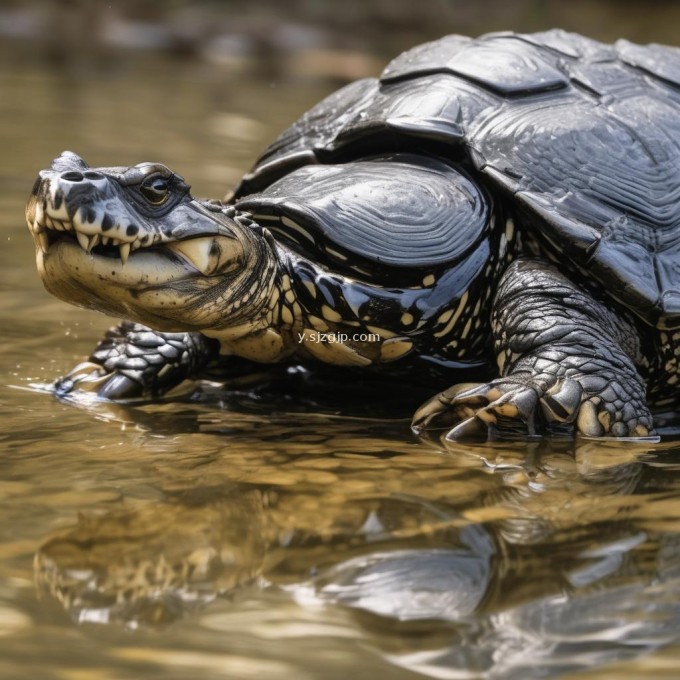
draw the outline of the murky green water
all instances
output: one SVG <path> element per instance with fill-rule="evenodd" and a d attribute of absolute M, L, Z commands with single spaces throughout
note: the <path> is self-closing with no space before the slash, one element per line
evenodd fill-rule
<path fill-rule="evenodd" d="M 219 196 L 248 166 L 258 149 L 331 87 L 255 81 L 218 68 L 147 59 L 111 63 L 104 73 L 86 68 L 70 75 L 51 73 L 5 53 L 0 64 L 0 127 L 3 144 L 0 172 L 0 421 L 0 678 L 346 678 L 500 678 L 567 677 L 585 668 L 590 678 L 676 678 L 680 662 L 680 449 L 672 441 L 649 447 L 582 442 L 501 443 L 448 450 L 415 440 L 408 431 L 409 395 L 388 398 L 369 385 L 357 398 L 340 385 L 240 384 L 232 397 L 208 387 L 182 400 L 139 408 L 75 408 L 27 388 L 34 383 L 47 383 L 85 356 L 111 321 L 53 300 L 43 291 L 34 270 L 33 248 L 23 223 L 23 204 L 36 172 L 66 147 L 97 165 L 159 160 L 182 172 L 198 194 Z"/>

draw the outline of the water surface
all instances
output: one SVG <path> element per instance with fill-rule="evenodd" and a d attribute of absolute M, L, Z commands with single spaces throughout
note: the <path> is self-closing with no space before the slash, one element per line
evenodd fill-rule
<path fill-rule="evenodd" d="M 154 57 L 115 60 L 105 69 L 56 74 L 6 53 L 0 63 L 0 127 L 4 144 L 0 169 L 0 419 L 0 678 L 347 678 L 495 678 L 578 677 L 676 678 L 680 621 L 680 452 L 674 440 L 648 446 L 581 441 L 499 442 L 450 448 L 416 440 L 408 430 L 408 415 L 418 395 L 390 396 L 378 387 L 309 384 L 304 376 L 240 383 L 230 395 L 209 384 L 172 401 L 144 407 L 99 406 L 86 408 L 60 403 L 29 386 L 49 382 L 87 355 L 112 320 L 66 305 L 46 295 L 34 270 L 33 248 L 22 220 L 23 206 L 36 172 L 67 147 L 97 166 L 160 160 L 183 174 L 199 195 L 223 195 L 276 133 L 331 89 L 330 85 L 260 80 L 205 64 L 187 64 Z"/>

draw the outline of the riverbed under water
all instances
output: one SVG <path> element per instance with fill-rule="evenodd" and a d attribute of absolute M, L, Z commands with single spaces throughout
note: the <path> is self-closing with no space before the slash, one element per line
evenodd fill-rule
<path fill-rule="evenodd" d="M 563 440 L 462 445 L 449 449 L 413 438 L 407 425 L 415 396 L 386 395 L 378 386 L 308 385 L 303 375 L 289 381 L 240 383 L 230 395 L 208 384 L 172 401 L 137 407 L 63 404 L 33 387 L 49 383 L 87 355 L 112 320 L 61 303 L 44 292 L 35 272 L 33 246 L 23 222 L 23 206 L 37 172 L 65 148 L 81 153 L 93 165 L 117 165 L 157 159 L 183 174 L 198 195 L 223 195 L 273 136 L 331 89 L 331 85 L 259 80 L 221 67 L 149 57 L 115 61 L 107 67 L 55 73 L 6 53 L 0 64 L 0 127 L 3 143 L 0 171 L 0 440 L 0 678 L 270 678 L 506 678 L 559 677 L 618 678 L 676 678 L 680 662 L 680 449 L 674 440 L 642 445 Z"/>

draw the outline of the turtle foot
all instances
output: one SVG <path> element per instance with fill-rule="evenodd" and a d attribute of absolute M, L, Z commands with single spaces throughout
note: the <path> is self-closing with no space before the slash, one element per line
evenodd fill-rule
<path fill-rule="evenodd" d="M 415 414 L 412 425 L 416 434 L 425 430 L 446 429 L 445 439 L 450 440 L 482 436 L 489 433 L 529 435 L 560 434 L 593 437 L 641 438 L 654 436 L 652 417 L 645 403 L 641 402 L 618 382 L 584 376 L 582 380 L 575 378 L 558 379 L 551 384 L 529 378 L 508 376 L 496 379 L 486 384 L 467 384 L 457 385 L 437 395 L 423 405 Z"/>
<path fill-rule="evenodd" d="M 157 332 L 139 324 L 124 322 L 107 332 L 87 361 L 79 364 L 65 376 L 56 381 L 53 388 L 56 396 L 62 398 L 78 393 L 87 393 L 101 399 L 119 401 L 160 396 L 194 374 L 213 354 L 206 338 L 196 333 L 173 333 Z"/>

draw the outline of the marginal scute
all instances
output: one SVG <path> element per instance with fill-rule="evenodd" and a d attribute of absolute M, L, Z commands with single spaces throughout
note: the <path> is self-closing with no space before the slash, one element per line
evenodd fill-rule
<path fill-rule="evenodd" d="M 652 324 L 656 325 L 665 312 L 661 306 L 660 293 L 655 275 L 655 265 L 652 253 L 641 244 L 632 240 L 614 237 L 601 238 L 592 257 L 590 268 L 596 271 L 599 279 L 613 297 L 638 310 L 644 310 L 643 313 Z"/>
<path fill-rule="evenodd" d="M 299 167 L 317 162 L 316 153 L 311 149 L 302 149 L 279 156 L 275 155 L 268 157 L 252 171 L 244 176 L 238 186 L 231 195 L 246 195 L 258 191 L 268 184 L 292 170 Z"/>
<path fill-rule="evenodd" d="M 463 138 L 464 134 L 462 127 L 456 123 L 444 118 L 434 118 L 411 116 L 404 116 L 400 117 L 391 118 L 386 121 L 388 126 L 405 134 L 411 134 L 415 137 L 432 140 L 445 143 L 454 140 L 459 140 Z"/>
<path fill-rule="evenodd" d="M 660 256 L 655 258 L 655 271 L 658 278 L 661 293 L 660 300 L 660 305 L 662 312 L 662 316 L 660 320 L 660 326 L 667 328 L 678 328 L 680 324 L 680 246 L 677 242 L 663 252 Z"/>
<path fill-rule="evenodd" d="M 581 260 L 582 264 L 586 264 L 589 257 L 601 238 L 601 233 L 595 228 L 561 212 L 556 205 L 542 195 L 523 191 L 516 194 L 517 200 L 530 211 L 540 217 L 542 221 L 553 224 L 559 234 L 559 243 L 553 243 L 562 251 Z M 549 240 L 552 234 L 547 234 Z"/>
<path fill-rule="evenodd" d="M 435 75 L 406 82 L 399 82 L 383 87 L 366 107 L 338 127 L 338 135 L 329 148 L 335 150 L 357 141 L 375 143 L 377 137 L 387 134 L 433 140 L 445 144 L 458 144 L 464 137 L 464 113 L 459 100 L 460 90 L 450 78 Z"/>
<path fill-rule="evenodd" d="M 666 317 L 670 320 L 673 320 L 668 327 L 673 327 L 677 328 L 677 319 L 680 318 L 680 286 L 677 277 L 673 283 L 669 283 L 669 287 L 664 291 L 661 297 L 661 305 L 666 313 Z M 663 328 L 666 328 L 665 318 L 659 325 Z"/>

